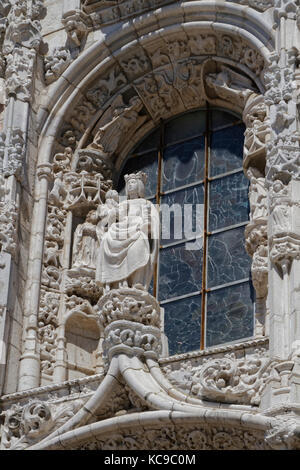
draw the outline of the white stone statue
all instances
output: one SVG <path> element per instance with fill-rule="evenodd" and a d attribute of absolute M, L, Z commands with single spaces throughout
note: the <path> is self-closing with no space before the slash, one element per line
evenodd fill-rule
<path fill-rule="evenodd" d="M 249 199 L 250 201 L 250 221 L 253 221 L 261 219 L 265 219 L 267 216 L 267 191 L 265 187 L 265 179 L 261 173 L 257 168 L 253 167 L 249 167 L 247 171 L 247 175 L 250 181 Z"/>
<path fill-rule="evenodd" d="M 114 221 L 116 221 L 118 211 L 119 195 L 117 191 L 113 190 L 109 190 L 106 194 L 105 199 L 105 204 L 98 206 L 97 213 L 99 220 L 97 227 L 97 235 L 100 244 L 104 234 L 107 230 L 109 225 Z M 98 270 L 98 265 L 97 268 Z"/>
<path fill-rule="evenodd" d="M 100 285 L 105 286 L 107 291 L 111 288 L 126 286 L 140 288 L 148 290 L 151 280 L 158 253 L 159 241 L 159 217 L 158 212 L 152 203 L 144 198 L 144 194 L 146 178 L 144 173 L 140 172 L 136 174 L 125 175 L 127 199 L 122 201 L 118 204 L 117 212 L 114 217 L 108 216 L 108 229 L 103 235 L 100 246 L 100 250 L 96 275 L 96 279 Z"/>
<path fill-rule="evenodd" d="M 98 241 L 96 229 L 96 224 L 98 220 L 97 212 L 93 210 L 87 214 L 86 219 L 84 223 L 78 225 L 75 231 L 73 245 L 72 268 L 81 268 L 96 269 L 96 260 L 98 244 Z"/>

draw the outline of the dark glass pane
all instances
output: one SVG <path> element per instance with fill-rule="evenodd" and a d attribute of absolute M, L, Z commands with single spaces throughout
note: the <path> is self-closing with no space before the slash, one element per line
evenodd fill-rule
<path fill-rule="evenodd" d="M 165 127 L 165 145 L 195 136 L 205 132 L 206 120 L 206 112 L 203 110 L 189 113 L 178 117 L 168 122 Z"/>
<path fill-rule="evenodd" d="M 165 248 L 160 251 L 159 276 L 159 300 L 164 300 L 169 298 L 183 295 L 194 292 L 201 289 L 202 275 L 203 243 L 202 238 L 196 242 L 198 242 L 198 249 L 188 249 L 184 243 L 178 246 Z"/>
<path fill-rule="evenodd" d="M 245 244 L 244 233 L 245 227 L 240 227 L 235 229 L 223 232 L 210 236 L 208 240 L 208 287 L 216 286 L 243 279 L 250 277 L 251 259 L 247 253 L 244 244 Z"/>
<path fill-rule="evenodd" d="M 148 150 L 157 149 L 159 148 L 160 140 L 160 129 L 156 129 L 156 130 L 151 132 L 139 145 L 135 147 L 131 154 L 135 154 L 147 151 Z"/>
<path fill-rule="evenodd" d="M 179 300 L 162 305 L 165 311 L 164 317 L 165 333 L 168 339 L 169 349 L 169 353 L 170 355 L 183 353 L 200 349 L 201 315 L 201 295 Z"/>
<path fill-rule="evenodd" d="M 209 226 L 210 231 L 240 223 L 248 220 L 249 216 L 249 211 L 248 190 L 249 182 L 242 172 L 217 179 L 211 182 L 209 187 L 210 195 Z"/>
<path fill-rule="evenodd" d="M 208 293 L 207 300 L 206 333 L 206 347 L 233 341 L 240 339 L 249 337 L 253 335 L 253 290 L 249 282 L 224 288 L 219 290 Z"/>
<path fill-rule="evenodd" d="M 244 125 L 238 125 L 212 133 L 211 140 L 210 165 L 210 175 L 211 177 L 237 169 L 242 168 L 243 156 L 243 152 L 244 132 L 245 128 Z"/>
<path fill-rule="evenodd" d="M 147 179 L 145 195 L 147 197 L 156 193 L 157 182 L 158 157 L 157 152 L 152 152 L 144 155 L 131 158 L 127 161 L 122 171 L 122 173 L 119 179 L 118 191 L 119 191 L 121 195 L 125 195 L 125 188 L 124 175 L 126 174 L 135 173 L 139 171 L 142 171 L 147 174 L 148 179 Z"/>
<path fill-rule="evenodd" d="M 204 200 L 204 195 L 203 184 L 192 188 L 188 188 L 180 190 L 162 197 L 160 210 L 161 214 L 161 244 L 167 244 L 179 240 L 191 238 L 197 235 L 202 235 L 203 228 Z"/>
<path fill-rule="evenodd" d="M 196 138 L 180 144 L 176 144 L 166 149 L 164 153 L 163 164 L 162 186 L 163 192 L 181 186 L 198 181 L 204 178 L 204 167 L 205 163 L 204 146 L 204 138 Z"/>
<path fill-rule="evenodd" d="M 149 287 L 149 292 L 152 296 L 154 292 L 154 281 L 153 276 Z"/>
<path fill-rule="evenodd" d="M 211 129 L 214 130 L 219 128 L 225 126 L 232 124 L 240 120 L 237 116 L 228 112 L 224 110 L 218 109 L 213 109 L 211 113 Z"/>

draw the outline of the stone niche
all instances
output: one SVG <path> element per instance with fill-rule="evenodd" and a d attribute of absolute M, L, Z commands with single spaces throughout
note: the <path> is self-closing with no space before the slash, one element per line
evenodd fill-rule
<path fill-rule="evenodd" d="M 87 375 L 92 375 L 96 373 L 97 363 L 97 352 L 99 343 L 100 335 L 99 327 L 94 319 L 87 318 L 74 314 L 67 321 L 65 328 L 67 367 L 68 380 L 70 380 L 83 377 Z"/>

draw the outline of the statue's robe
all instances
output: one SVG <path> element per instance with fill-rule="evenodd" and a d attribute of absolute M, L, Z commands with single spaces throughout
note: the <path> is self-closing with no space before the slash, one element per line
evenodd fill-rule
<path fill-rule="evenodd" d="M 138 199 L 127 200 L 119 204 L 118 220 L 110 225 L 107 232 L 103 235 L 100 247 L 96 278 L 101 284 L 109 284 L 118 282 L 129 279 L 132 274 L 139 270 L 141 274 L 141 279 L 149 277 L 149 266 L 153 272 L 152 265 L 157 254 L 159 239 L 159 217 L 156 209 L 151 202 L 139 197 Z M 148 284 L 147 278 L 144 283 Z M 145 276 L 142 275 L 145 270 Z"/>

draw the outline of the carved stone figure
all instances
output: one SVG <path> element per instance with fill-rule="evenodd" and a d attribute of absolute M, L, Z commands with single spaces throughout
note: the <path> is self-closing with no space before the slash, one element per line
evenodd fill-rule
<path fill-rule="evenodd" d="M 110 120 L 99 129 L 90 147 L 112 155 L 117 149 L 122 135 L 126 134 L 133 126 L 141 124 L 145 119 L 145 117 L 138 116 L 143 106 L 142 101 L 137 97 L 131 98 L 129 105 L 125 105 L 121 95 L 118 98 L 119 103 L 115 102 L 115 108 Z"/>
<path fill-rule="evenodd" d="M 118 192 L 114 190 L 109 190 L 106 194 L 106 201 L 104 205 L 99 205 L 97 210 L 97 214 L 99 218 L 99 221 L 97 225 L 97 233 L 99 242 L 101 242 L 103 235 L 107 231 L 107 227 L 111 224 L 113 220 L 116 220 L 118 206 L 119 198 Z"/>
<path fill-rule="evenodd" d="M 267 217 L 267 191 L 265 187 L 265 179 L 257 168 L 253 167 L 249 167 L 247 171 L 247 175 L 250 181 L 249 200 L 250 198 L 250 220 L 252 221 L 265 218 Z"/>
<path fill-rule="evenodd" d="M 52 55 L 45 58 L 45 79 L 47 84 L 49 84 L 56 80 L 66 69 L 72 60 L 71 55 L 69 50 L 64 47 L 56 47 L 54 50 Z"/>
<path fill-rule="evenodd" d="M 290 213 L 290 206 L 291 202 L 288 195 L 286 191 L 286 186 L 280 180 L 276 180 L 273 185 L 271 209 L 271 222 L 273 231 L 273 235 L 276 234 L 281 233 L 285 234 L 289 229 L 290 225 L 290 221 L 289 217 Z"/>
<path fill-rule="evenodd" d="M 141 172 L 135 174 L 125 175 L 127 200 L 119 202 L 117 218 L 116 222 L 109 222 L 108 230 L 103 236 L 100 247 L 99 262 L 99 268 L 97 272 L 97 278 L 98 282 L 109 287 L 122 284 L 132 286 L 139 285 L 146 289 L 149 288 L 158 251 L 159 227 L 158 213 L 151 202 L 144 199 L 144 188 L 146 180 L 146 175 Z"/>
<path fill-rule="evenodd" d="M 237 101 L 240 105 L 244 105 L 245 101 L 251 94 L 254 90 L 252 82 L 246 77 L 232 70 L 228 67 L 222 65 L 221 70 L 216 73 L 208 73 L 206 77 L 206 85 L 212 89 L 213 89 L 217 96 L 227 101 L 233 102 L 231 101 L 233 100 Z"/>
<path fill-rule="evenodd" d="M 246 129 L 245 133 L 244 154 L 244 159 L 251 156 L 252 157 L 257 155 L 264 150 L 267 138 L 270 133 L 269 120 L 268 121 L 267 111 L 266 107 L 264 103 L 259 103 L 249 110 L 251 111 L 246 111 L 245 119 Z"/>
<path fill-rule="evenodd" d="M 73 254 L 73 268 L 79 268 L 83 267 L 96 269 L 96 264 L 97 236 L 96 231 L 97 215 L 95 211 L 90 211 L 88 214 L 84 223 L 78 225 L 75 231 L 74 237 Z"/>

